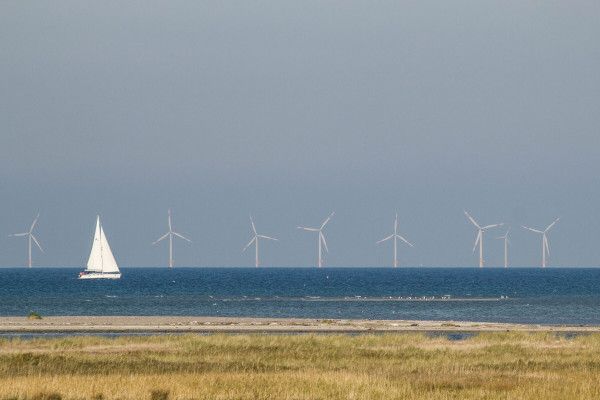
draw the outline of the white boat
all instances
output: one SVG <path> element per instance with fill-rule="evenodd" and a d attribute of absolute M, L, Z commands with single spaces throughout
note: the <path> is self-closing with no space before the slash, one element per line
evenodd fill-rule
<path fill-rule="evenodd" d="M 118 279 L 122 276 L 111 250 L 98 217 L 95 232 L 94 239 L 90 255 L 86 269 L 79 274 L 78 279 Z"/>

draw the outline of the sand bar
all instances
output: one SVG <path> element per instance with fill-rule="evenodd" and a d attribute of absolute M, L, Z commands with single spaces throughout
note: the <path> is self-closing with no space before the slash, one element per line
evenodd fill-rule
<path fill-rule="evenodd" d="M 467 333 L 509 331 L 523 331 L 538 332 L 545 331 L 569 333 L 587 333 L 600 332 L 600 326 L 562 325 L 534 325 L 456 321 L 367 320 L 329 319 L 257 318 L 229 318 L 189 316 L 49 316 L 39 320 L 31 320 L 26 317 L 0 317 L 0 333 L 143 333 L 179 333 L 186 332 L 209 333 L 333 333 L 390 332 Z"/>

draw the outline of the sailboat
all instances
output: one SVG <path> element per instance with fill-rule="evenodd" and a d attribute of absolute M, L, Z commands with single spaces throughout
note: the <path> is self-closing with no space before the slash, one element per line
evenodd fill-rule
<path fill-rule="evenodd" d="M 86 269 L 79 274 L 78 279 L 119 279 L 121 274 L 106 238 L 98 216 L 93 243 Z"/>

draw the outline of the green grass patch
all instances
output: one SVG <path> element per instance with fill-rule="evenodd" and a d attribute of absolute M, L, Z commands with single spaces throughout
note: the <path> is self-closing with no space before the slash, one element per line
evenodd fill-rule
<path fill-rule="evenodd" d="M 0 341 L 0 399 L 33 399 L 40 396 L 58 396 L 62 399 L 267 399 L 278 398 L 301 399 L 421 399 L 581 399 L 600 398 L 600 335 L 579 336 L 570 339 L 550 333 L 501 332 L 480 334 L 461 341 L 451 341 L 443 337 L 430 338 L 423 334 L 301 335 L 178 335 L 137 336 L 110 338 L 93 336 L 4 341 Z"/>

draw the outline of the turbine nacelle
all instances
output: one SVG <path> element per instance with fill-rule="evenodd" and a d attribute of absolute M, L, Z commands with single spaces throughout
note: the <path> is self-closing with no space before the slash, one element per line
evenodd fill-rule
<path fill-rule="evenodd" d="M 173 266 L 172 245 L 172 240 L 173 236 L 176 236 L 189 242 L 189 243 L 193 243 L 191 240 L 176 232 L 173 232 L 172 228 L 171 217 L 170 209 L 168 209 L 168 223 L 169 231 L 165 234 L 152 243 L 152 245 L 156 245 L 159 242 L 167 237 L 169 237 L 170 241 L 170 254 L 169 265 L 172 269 Z"/>
<path fill-rule="evenodd" d="M 324 236 L 322 232 L 323 229 L 333 216 L 336 212 L 332 212 L 321 225 L 320 228 L 310 228 L 301 226 L 297 226 L 297 228 L 302 230 L 314 232 L 318 232 L 318 267 L 321 268 L 322 266 L 321 247 L 323 243 L 328 254 L 329 252 L 328 247 Z"/>
<path fill-rule="evenodd" d="M 399 239 L 411 247 L 415 246 L 406 239 L 397 233 L 398 218 L 398 214 L 397 212 L 395 216 L 394 229 L 394 233 L 391 235 L 376 242 L 376 244 L 379 244 L 393 238 L 394 240 L 394 267 L 397 267 L 398 264 L 397 259 L 397 239 Z"/>
<path fill-rule="evenodd" d="M 508 244 L 512 245 L 512 244 L 508 238 L 508 235 L 510 231 L 510 227 L 505 234 L 504 236 L 497 237 L 497 239 L 504 239 Z"/>
<path fill-rule="evenodd" d="M 250 216 L 251 224 L 254 235 L 254 236 L 248 244 L 243 248 L 242 252 L 245 252 L 248 247 L 253 243 L 255 243 L 255 267 L 259 267 L 258 254 L 258 238 L 268 239 L 269 240 L 278 241 L 278 239 L 257 233 L 257 232 L 252 216 Z"/>
<path fill-rule="evenodd" d="M 467 211 L 463 210 L 465 214 L 472 223 L 478 230 L 478 232 L 474 246 L 472 252 L 474 252 L 479 244 L 480 253 L 479 266 L 481 269 L 483 266 L 483 244 L 482 237 L 484 232 L 488 229 L 504 225 L 504 222 L 501 223 L 488 225 L 481 227 Z"/>
<path fill-rule="evenodd" d="M 546 256 L 549 256 L 549 246 L 546 234 L 562 217 L 559 217 L 552 222 L 544 231 L 525 226 L 521 226 L 522 228 L 542 235 L 542 268 L 546 268 Z"/>
<path fill-rule="evenodd" d="M 13 234 L 8 235 L 8 236 L 17 237 L 21 237 L 28 236 L 29 240 L 29 268 L 33 267 L 32 266 L 31 245 L 32 240 L 35 243 L 41 252 L 45 252 L 41 246 L 32 232 L 36 224 L 40 214 L 38 213 L 33 222 L 28 232 Z"/>
<path fill-rule="evenodd" d="M 509 239 L 508 240 L 508 235 L 510 231 L 510 227 L 505 234 L 504 236 L 498 237 L 496 238 L 501 239 L 505 240 L 504 241 L 504 248 L 505 252 L 504 263 L 504 267 L 507 268 L 508 266 L 508 245 L 511 245 L 511 243 Z"/>

